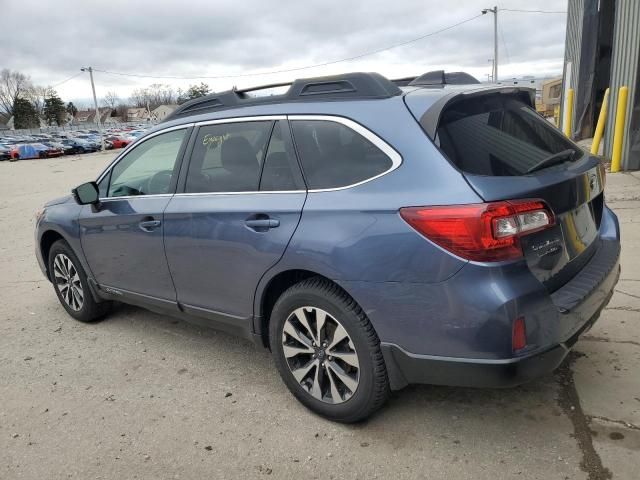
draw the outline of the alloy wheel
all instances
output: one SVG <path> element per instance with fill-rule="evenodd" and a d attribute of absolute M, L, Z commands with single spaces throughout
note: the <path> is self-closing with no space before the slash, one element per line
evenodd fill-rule
<path fill-rule="evenodd" d="M 307 306 L 295 309 L 285 321 L 282 336 L 282 345 L 285 358 L 293 377 L 303 388 L 315 398 L 323 402 L 333 404 L 343 403 L 353 396 L 358 386 L 360 370 L 358 356 L 352 340 L 343 326 L 337 319 L 324 310 L 314 307 Z"/>
<path fill-rule="evenodd" d="M 55 258 L 53 263 L 55 284 L 59 291 L 62 298 L 68 307 L 75 311 L 81 310 L 84 302 L 84 293 L 81 281 L 77 270 L 70 258 L 64 254 L 60 253 Z"/>

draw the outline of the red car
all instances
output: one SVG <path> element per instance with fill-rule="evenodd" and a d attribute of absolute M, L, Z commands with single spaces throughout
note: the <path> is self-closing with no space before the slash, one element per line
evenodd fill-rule
<path fill-rule="evenodd" d="M 112 143 L 114 149 L 115 148 L 123 148 L 127 146 L 130 142 L 124 139 L 120 138 L 121 137 L 111 136 L 113 137 L 109 137 L 105 138 Z"/>

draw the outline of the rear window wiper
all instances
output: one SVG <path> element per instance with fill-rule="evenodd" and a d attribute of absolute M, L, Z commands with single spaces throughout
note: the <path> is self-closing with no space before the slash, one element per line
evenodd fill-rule
<path fill-rule="evenodd" d="M 557 164 L 572 160 L 576 153 L 576 151 L 572 149 L 567 149 L 551 155 L 543 159 L 534 165 L 525 172 L 526 174 Z"/>

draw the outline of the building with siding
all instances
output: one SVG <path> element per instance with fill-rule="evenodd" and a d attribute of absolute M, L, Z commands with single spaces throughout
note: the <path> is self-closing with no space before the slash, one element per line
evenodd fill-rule
<path fill-rule="evenodd" d="M 640 169 L 640 0 L 568 0 L 568 11 L 564 69 L 563 100 L 561 104 L 561 119 L 565 119 L 567 89 L 574 88 L 575 98 L 572 119 L 572 137 L 577 140 L 592 137 L 606 88 L 610 88 L 609 106 L 604 138 L 604 156 L 610 159 L 612 155 L 614 123 L 619 88 L 626 85 L 629 89 L 622 159 L 622 170 Z"/>

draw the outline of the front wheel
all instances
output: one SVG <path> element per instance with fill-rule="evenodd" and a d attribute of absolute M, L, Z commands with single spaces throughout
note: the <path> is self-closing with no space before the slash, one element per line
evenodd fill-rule
<path fill-rule="evenodd" d="M 100 319 L 108 312 L 111 305 L 110 302 L 97 303 L 94 299 L 89 288 L 87 276 L 73 251 L 66 241 L 58 240 L 52 246 L 49 252 L 49 273 L 58 299 L 69 315 L 82 322 L 88 322 Z"/>
<path fill-rule="evenodd" d="M 338 286 L 324 279 L 318 277 L 302 281 L 284 292 L 273 308 L 270 325 L 270 344 L 278 370 L 285 383 L 294 396 L 309 409 L 332 420 L 348 423 L 362 420 L 371 415 L 384 404 L 389 394 L 388 376 L 376 332 L 361 308 Z"/>

